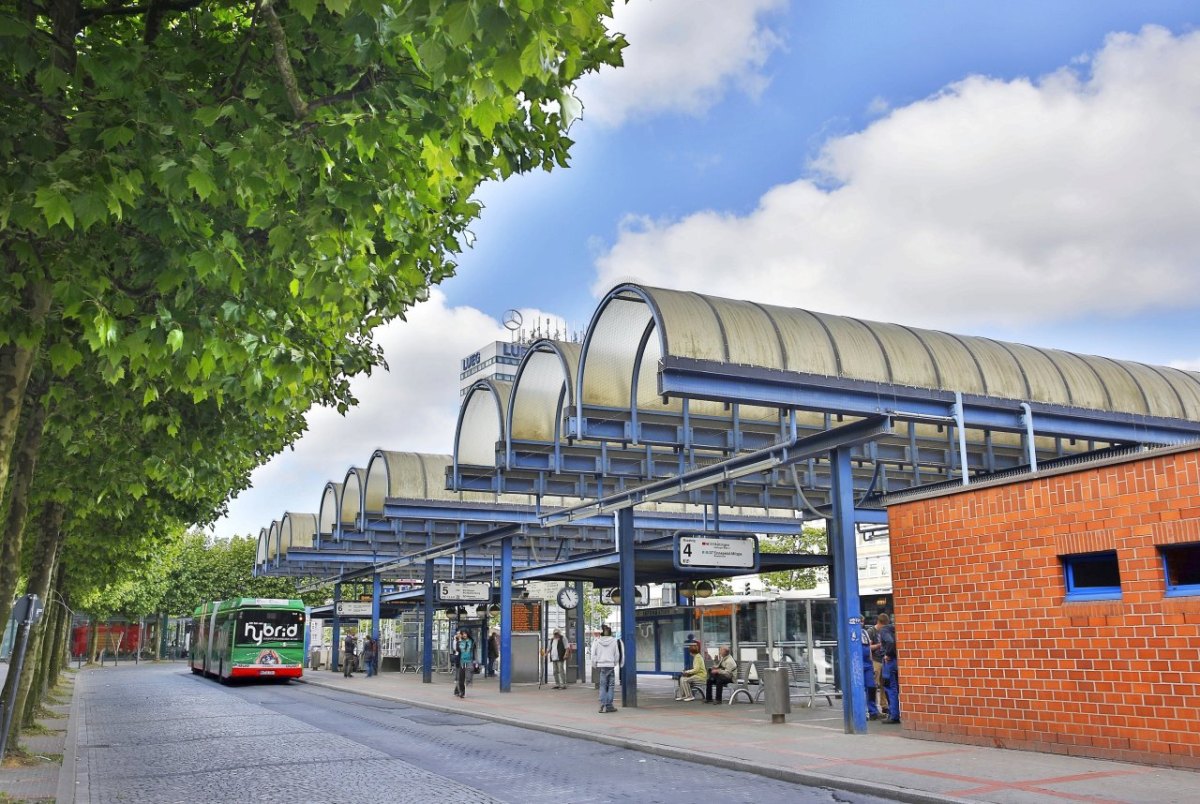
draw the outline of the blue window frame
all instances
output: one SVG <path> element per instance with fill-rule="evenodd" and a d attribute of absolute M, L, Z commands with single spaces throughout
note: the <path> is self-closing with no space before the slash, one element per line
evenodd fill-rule
<path fill-rule="evenodd" d="M 1166 587 L 1165 592 L 1166 596 L 1177 596 L 1200 595 L 1200 543 L 1190 543 L 1177 545 L 1161 546 L 1159 550 L 1162 557 Z"/>
<path fill-rule="evenodd" d="M 1066 585 L 1066 600 L 1074 600 L 1120 599 L 1121 595 L 1120 577 L 1116 551 L 1062 556 Z"/>

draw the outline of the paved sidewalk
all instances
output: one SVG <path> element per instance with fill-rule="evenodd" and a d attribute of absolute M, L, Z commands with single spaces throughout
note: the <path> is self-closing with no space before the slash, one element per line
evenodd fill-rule
<path fill-rule="evenodd" d="M 515 684 L 511 693 L 500 694 L 496 679 L 477 677 L 463 701 L 453 696 L 449 675 L 435 674 L 433 684 L 422 684 L 420 674 L 387 673 L 369 679 L 358 673 L 349 679 L 328 671 L 306 671 L 303 682 L 449 711 L 688 760 L 692 760 L 801 783 L 868 793 L 908 802 L 1108 802 L 1200 802 L 1200 773 L 1093 759 L 927 741 L 904 737 L 899 727 L 872 721 L 868 735 L 845 735 L 840 700 L 831 709 L 823 699 L 812 708 L 794 706 L 784 724 L 772 724 L 760 705 L 739 704 L 720 706 L 674 702 L 674 684 L 665 678 L 639 678 L 638 707 L 604 715 L 598 712 L 596 693 L 591 685 L 574 685 L 565 690 Z"/>
<path fill-rule="evenodd" d="M 73 785 L 75 740 L 73 705 L 76 675 L 72 672 L 65 672 L 54 696 L 62 700 L 63 704 L 49 704 L 45 708 L 55 716 L 39 718 L 37 722 L 46 730 L 46 734 L 24 734 L 21 738 L 22 747 L 33 758 L 33 764 L 0 767 L 0 802 L 41 802 L 70 801 L 73 796 L 71 787 L 60 790 L 59 783 L 70 779 Z M 0 683 L 6 675 L 8 667 L 6 663 L 0 663 Z"/>

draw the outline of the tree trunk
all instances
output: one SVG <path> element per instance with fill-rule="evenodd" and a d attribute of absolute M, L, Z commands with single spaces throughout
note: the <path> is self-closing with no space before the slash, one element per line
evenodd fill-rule
<path fill-rule="evenodd" d="M 64 504 L 51 502 L 45 505 L 38 520 L 39 532 L 38 546 L 34 555 L 33 571 L 26 590 L 44 600 L 48 595 L 63 535 L 62 525 L 65 513 Z M 45 631 L 45 617 L 30 632 L 29 648 L 15 699 L 14 734 L 10 734 L 10 739 L 24 727 L 33 724 L 28 712 L 36 709 L 36 694 L 32 706 L 30 702 L 34 679 L 39 671 L 42 637 Z"/>
<path fill-rule="evenodd" d="M 68 647 L 70 643 L 72 616 L 65 603 L 58 606 L 61 614 L 54 639 L 55 649 L 49 654 L 49 674 L 51 686 L 56 686 L 60 678 L 64 667 L 69 664 L 69 658 Z M 56 585 L 58 599 L 61 603 L 65 598 L 61 589 L 63 572 L 60 564 L 60 568 Z"/>
<path fill-rule="evenodd" d="M 56 560 L 52 581 L 47 591 L 47 597 L 45 601 L 45 616 L 48 621 L 43 629 L 42 648 L 39 664 L 40 668 L 33 689 L 37 691 L 32 709 L 36 714 L 37 703 L 45 699 L 49 691 L 57 682 L 57 675 L 52 671 L 53 659 L 57 652 L 62 624 L 66 611 L 62 604 L 55 599 L 56 591 L 61 581 L 62 573 L 62 563 Z"/>
<path fill-rule="evenodd" d="M 31 343 L 16 339 L 0 347 L 0 499 L 3 499 L 10 474 L 11 464 L 22 408 L 34 363 L 40 346 L 40 339 Z M 34 282 L 27 286 L 22 301 L 22 307 L 28 311 L 31 332 L 41 333 L 51 297 L 49 285 L 43 282 Z M 12 262 L 12 258 L 4 260 L 7 265 Z"/>
<path fill-rule="evenodd" d="M 28 497 L 44 430 L 47 409 L 43 398 L 44 386 L 40 378 L 28 384 L 18 442 L 12 456 L 8 506 L 0 534 L 0 624 L 8 621 L 21 567 L 21 544 L 28 513 Z"/>
<path fill-rule="evenodd" d="M 93 618 L 91 622 L 90 633 L 91 633 L 90 644 L 90 650 L 89 663 L 93 664 L 97 662 L 99 657 L 99 621 Z"/>

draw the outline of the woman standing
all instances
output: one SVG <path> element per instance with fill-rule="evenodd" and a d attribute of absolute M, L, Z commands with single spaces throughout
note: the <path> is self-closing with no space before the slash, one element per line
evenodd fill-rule
<path fill-rule="evenodd" d="M 461 698 L 465 698 L 465 688 L 470 682 L 473 673 L 474 653 L 474 644 L 465 628 L 460 628 L 456 635 L 455 648 L 458 658 L 458 667 L 454 694 Z"/>

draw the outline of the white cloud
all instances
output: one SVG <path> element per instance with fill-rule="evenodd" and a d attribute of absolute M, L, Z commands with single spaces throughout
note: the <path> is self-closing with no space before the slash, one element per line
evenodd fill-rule
<path fill-rule="evenodd" d="M 596 294 L 623 279 L 907 323 L 973 327 L 1194 304 L 1200 296 L 1200 225 L 1200 32 L 1178 37 L 1149 26 L 1138 34 L 1112 34 L 1093 58 L 1035 81 L 969 77 L 932 97 L 895 110 L 857 133 L 828 140 L 806 178 L 770 189 L 753 212 L 743 217 L 706 210 L 680 220 L 625 219 L 613 248 L 597 260 Z"/>
<path fill-rule="evenodd" d="M 472 307 L 447 308 L 443 292 L 433 289 L 429 300 L 411 309 L 405 321 L 394 321 L 376 333 L 390 369 L 354 379 L 352 386 L 359 403 L 344 416 L 329 408 L 314 409 L 308 416 L 309 430 L 298 442 L 255 471 L 252 476 L 253 487 L 241 493 L 230 505 L 229 514 L 214 525 L 214 532 L 222 538 L 244 533 L 254 535 L 288 511 L 316 514 L 325 482 L 342 480 L 352 466 L 364 467 L 374 449 L 450 454 L 460 403 L 458 390 L 461 359 L 493 340 L 509 340 L 509 332 L 496 320 Z M 547 318 L 557 327 L 562 320 L 538 310 L 522 310 L 529 336 L 537 320 L 544 330 Z"/>
<path fill-rule="evenodd" d="M 1194 359 L 1179 361 L 1174 361 L 1168 364 L 1172 367 L 1187 371 L 1200 372 L 1200 356 Z"/>
<path fill-rule="evenodd" d="M 662 112 L 679 112 L 699 116 L 721 100 L 731 88 L 757 97 L 768 81 L 762 70 L 771 52 L 782 44 L 779 36 L 762 21 L 769 13 L 786 5 L 786 0 L 640 0 L 616 5 L 610 30 L 623 33 L 630 44 L 624 51 L 625 66 L 619 69 L 607 69 L 580 82 L 578 96 L 584 103 L 584 118 L 615 126 L 629 118 Z"/>

